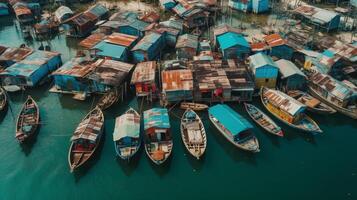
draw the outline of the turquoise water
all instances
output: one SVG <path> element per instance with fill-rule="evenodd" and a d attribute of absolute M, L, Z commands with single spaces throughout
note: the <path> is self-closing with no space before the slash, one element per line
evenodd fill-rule
<path fill-rule="evenodd" d="M 129 163 L 122 162 L 116 159 L 111 134 L 114 128 L 114 118 L 122 113 L 130 106 L 137 108 L 139 104 L 135 98 L 131 97 L 124 102 L 118 104 L 105 113 L 105 135 L 104 140 L 96 156 L 87 167 L 73 174 L 70 173 L 67 161 L 67 154 L 71 135 L 76 126 L 89 110 L 95 100 L 89 99 L 84 102 L 73 100 L 70 96 L 53 94 L 47 91 L 50 86 L 46 85 L 34 90 L 29 90 L 24 93 L 11 94 L 11 107 L 4 116 L 0 116 L 0 200 L 29 199 L 76 199 L 80 200 L 109 199 L 201 199 L 336 199 L 357 199 L 357 122 L 338 114 L 326 117 L 311 115 L 320 125 L 325 134 L 314 136 L 310 136 L 293 130 L 279 123 L 285 130 L 286 138 L 278 138 L 267 134 L 255 126 L 254 130 L 261 144 L 261 153 L 253 154 L 240 151 L 227 142 L 210 123 L 206 113 L 201 113 L 207 132 L 208 143 L 206 155 L 198 161 L 188 155 L 183 146 L 179 132 L 179 121 L 177 117 L 184 113 L 180 110 L 172 110 L 170 117 L 174 139 L 173 155 L 164 166 L 155 166 L 147 157 L 142 148 L 135 159 Z M 32 95 L 38 102 L 41 109 L 42 124 L 37 137 L 33 144 L 21 147 L 14 138 L 15 118 L 28 94 Z M 0 44 L 17 46 L 23 43 L 19 31 L 15 29 L 11 18 L 0 18 Z M 51 41 L 52 49 L 62 53 L 64 62 L 75 53 L 75 41 L 66 39 L 62 36 Z M 244 116 L 248 117 L 241 104 L 229 104 Z M 29 46 L 38 47 L 40 43 L 34 42 Z M 263 109 L 257 100 L 254 104 Z M 144 105 L 146 110 L 151 105 Z"/>

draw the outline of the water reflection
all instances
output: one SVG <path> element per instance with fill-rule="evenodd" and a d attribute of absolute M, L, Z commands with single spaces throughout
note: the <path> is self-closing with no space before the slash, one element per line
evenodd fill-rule
<path fill-rule="evenodd" d="M 118 155 L 112 154 L 116 156 L 116 160 L 118 164 L 122 169 L 122 170 L 126 176 L 131 176 L 132 173 L 136 170 L 138 166 L 143 153 L 143 146 L 141 146 L 141 147 L 137 153 L 128 161 L 129 160 L 124 160 L 117 156 Z"/>

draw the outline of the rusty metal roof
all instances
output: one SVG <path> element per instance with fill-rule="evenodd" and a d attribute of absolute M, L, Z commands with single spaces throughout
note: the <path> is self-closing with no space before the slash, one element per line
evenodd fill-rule
<path fill-rule="evenodd" d="M 151 11 L 145 14 L 141 17 L 140 16 L 140 20 L 144 21 L 148 23 L 152 23 L 157 22 L 160 20 L 160 15 L 157 13 L 153 11 Z"/>
<path fill-rule="evenodd" d="M 119 86 L 123 81 L 132 69 L 134 65 L 118 61 L 112 60 L 105 60 L 101 59 L 96 62 L 97 67 L 93 70 L 93 71 L 88 77 L 93 80 L 102 84 L 114 86 Z"/>
<path fill-rule="evenodd" d="M 0 45 L 0 55 L 8 48 L 4 46 L 3 46 Z"/>
<path fill-rule="evenodd" d="M 264 37 L 264 39 L 266 42 L 270 47 L 274 47 L 284 45 L 286 44 L 286 41 L 278 34 L 270 34 L 272 35 L 268 35 Z"/>
<path fill-rule="evenodd" d="M 267 47 L 267 46 L 265 42 L 254 42 L 256 43 L 252 43 L 250 44 L 252 51 L 262 51 L 268 48 Z"/>
<path fill-rule="evenodd" d="M 93 47 L 101 41 L 106 37 L 106 35 L 102 33 L 95 33 L 89 36 L 85 39 L 80 42 L 79 45 L 85 48 L 89 49 Z"/>
<path fill-rule="evenodd" d="M 133 43 L 135 43 L 138 38 L 137 36 L 129 35 L 121 33 L 113 33 L 112 35 L 108 36 L 105 40 L 105 42 L 119 45 L 127 47 L 129 47 L 133 45 Z"/>
<path fill-rule="evenodd" d="M 166 70 L 162 71 L 162 87 L 163 91 L 168 91 L 189 90 L 193 90 L 193 80 L 192 71 L 188 69 L 181 69 L 179 70 Z"/>
<path fill-rule="evenodd" d="M 234 32 L 240 34 L 242 33 L 242 30 L 235 28 L 232 27 L 226 24 L 221 24 L 223 25 L 220 25 L 214 28 L 213 33 L 214 31 L 214 36 L 216 37 L 225 33 L 230 32 Z"/>
<path fill-rule="evenodd" d="M 18 62 L 24 59 L 33 52 L 33 50 L 29 48 L 7 48 L 0 57 L 0 60 L 9 60 L 13 61 Z"/>
<path fill-rule="evenodd" d="M 92 62 L 94 61 L 87 61 L 82 57 L 78 57 L 80 58 L 74 58 L 71 60 L 67 62 L 54 72 L 53 71 L 52 75 L 66 75 L 70 76 L 79 77 L 83 78 L 84 77 L 96 67 L 96 65 Z"/>
<path fill-rule="evenodd" d="M 146 82 L 155 82 L 156 65 L 156 61 L 149 61 L 147 62 L 142 62 L 137 64 L 132 75 L 131 84 Z"/>
<path fill-rule="evenodd" d="M 32 13 L 30 9 L 26 7 L 18 7 L 14 9 L 14 11 L 16 15 L 16 16 L 27 15 L 32 15 Z"/>

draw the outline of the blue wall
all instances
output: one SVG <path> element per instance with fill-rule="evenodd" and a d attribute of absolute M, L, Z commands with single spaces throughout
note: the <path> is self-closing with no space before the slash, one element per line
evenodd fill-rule
<path fill-rule="evenodd" d="M 139 30 L 134 28 L 130 26 L 121 26 L 117 32 L 130 35 L 141 37 L 143 36 L 143 32 L 139 31 Z"/>
<path fill-rule="evenodd" d="M 275 56 L 281 59 L 291 60 L 292 56 L 293 56 L 294 50 L 290 47 L 286 45 L 282 45 L 280 46 L 272 47 L 270 54 L 271 56 Z"/>
<path fill-rule="evenodd" d="M 269 10 L 269 0 L 252 0 L 252 11 L 255 13 L 260 13 L 265 12 Z"/>
<path fill-rule="evenodd" d="M 258 78 L 277 78 L 278 74 L 279 71 L 277 67 L 272 66 L 268 65 L 262 67 L 260 67 L 256 69 L 255 73 L 255 77 Z"/>

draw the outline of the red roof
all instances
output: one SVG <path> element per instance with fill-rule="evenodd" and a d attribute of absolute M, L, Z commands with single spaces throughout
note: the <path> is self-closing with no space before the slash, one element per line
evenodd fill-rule
<path fill-rule="evenodd" d="M 138 38 L 138 37 L 130 35 L 119 33 L 113 33 L 112 35 L 108 36 L 105 40 L 105 42 L 119 45 L 127 47 L 133 46 L 132 45 Z"/>
<path fill-rule="evenodd" d="M 268 35 L 264 37 L 264 39 L 269 46 L 272 47 L 278 46 L 286 44 L 286 41 L 278 34 L 270 34 L 272 35 Z"/>
<path fill-rule="evenodd" d="M 143 21 L 144 21 L 148 23 L 158 22 L 160 18 L 160 15 L 157 13 L 152 11 L 139 18 Z"/>
<path fill-rule="evenodd" d="M 255 42 L 257 43 L 253 43 L 249 46 L 251 46 L 252 51 L 262 51 L 266 49 L 266 47 L 267 47 L 265 42 Z"/>
<path fill-rule="evenodd" d="M 105 38 L 105 34 L 100 33 L 97 33 L 93 34 L 89 36 L 85 39 L 80 42 L 79 45 L 85 48 L 89 49 L 93 47 Z"/>
<path fill-rule="evenodd" d="M 13 11 L 15 11 L 16 16 L 27 15 L 31 15 L 32 13 L 30 9 L 29 8 L 21 7 L 19 8 L 17 8 Z"/>

